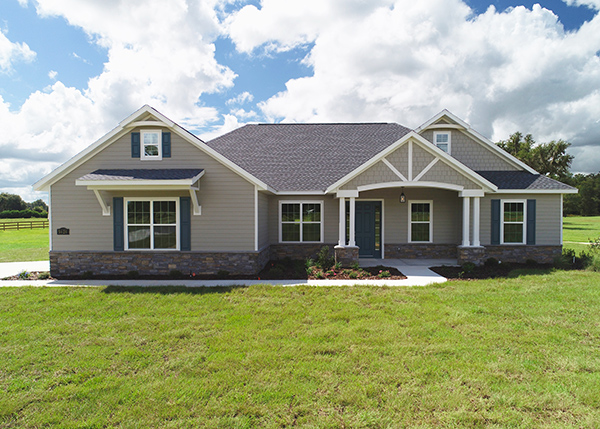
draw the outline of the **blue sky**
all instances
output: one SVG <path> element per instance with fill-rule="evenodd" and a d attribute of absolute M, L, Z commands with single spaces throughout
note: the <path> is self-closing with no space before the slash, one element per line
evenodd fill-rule
<path fill-rule="evenodd" d="M 516 130 L 532 133 L 538 142 L 562 138 L 574 143 L 571 151 L 575 156 L 574 171 L 599 172 L 600 156 L 596 154 L 600 139 L 600 0 L 558 0 L 539 2 L 452 0 L 374 0 L 264 0 L 260 1 L 212 0 L 171 0 L 167 10 L 161 0 L 1 0 L 0 11 L 0 129 L 6 130 L 0 137 L 0 192 L 20 193 L 27 201 L 45 196 L 31 191 L 31 184 L 113 128 L 123 118 L 147 103 L 207 140 L 248 122 L 394 121 L 413 128 L 446 107 L 493 140 L 503 139 Z"/>

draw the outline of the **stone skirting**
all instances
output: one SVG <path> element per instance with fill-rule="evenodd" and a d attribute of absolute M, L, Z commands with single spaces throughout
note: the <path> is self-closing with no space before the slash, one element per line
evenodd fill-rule
<path fill-rule="evenodd" d="M 359 248 L 355 246 L 352 247 L 348 246 L 335 246 L 334 250 L 335 252 L 335 262 L 340 263 L 344 267 L 350 267 L 351 265 L 359 262 Z"/>
<path fill-rule="evenodd" d="M 467 262 L 473 263 L 478 266 L 484 264 L 486 257 L 486 249 L 480 246 L 478 247 L 468 247 L 458 246 L 458 253 L 457 264 L 461 265 Z"/>
<path fill-rule="evenodd" d="M 384 258 L 389 259 L 457 259 L 457 244 L 412 243 L 407 244 L 385 244 L 385 253 Z"/>
<path fill-rule="evenodd" d="M 270 246 L 270 258 L 274 260 L 279 260 L 287 258 L 298 260 L 304 260 L 308 258 L 312 258 L 314 259 L 323 246 L 329 247 L 330 255 L 334 255 L 334 244 L 314 243 L 307 244 L 301 243 L 293 243 L 285 244 L 279 243 L 281 244 L 274 244 Z"/>
<path fill-rule="evenodd" d="M 266 264 L 270 258 L 269 246 L 258 252 L 135 252 L 65 251 L 50 251 L 50 263 L 51 275 L 56 278 L 65 278 L 81 276 L 85 273 L 95 276 L 123 276 L 132 271 L 137 271 L 140 276 L 157 275 L 168 275 L 173 270 L 177 270 L 186 275 L 190 273 L 203 274 L 216 274 L 220 271 L 226 271 L 230 274 L 251 274 L 258 273 Z"/>
<path fill-rule="evenodd" d="M 562 246 L 560 245 L 555 246 L 545 245 L 522 245 L 518 246 L 503 245 L 499 246 L 485 246 L 485 259 L 492 257 L 503 262 L 520 262 L 524 263 L 528 260 L 533 260 L 539 263 L 553 263 L 555 258 L 561 255 L 562 251 Z"/>

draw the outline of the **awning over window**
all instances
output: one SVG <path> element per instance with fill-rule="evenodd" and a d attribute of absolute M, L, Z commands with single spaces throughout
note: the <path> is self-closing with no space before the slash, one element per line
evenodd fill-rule
<path fill-rule="evenodd" d="M 76 186 L 85 186 L 94 192 L 105 216 L 110 215 L 110 201 L 102 191 L 149 190 L 187 190 L 190 194 L 195 215 L 201 215 L 201 210 L 196 192 L 199 188 L 197 182 L 204 174 L 204 169 L 99 169 L 85 175 L 76 180 Z"/>

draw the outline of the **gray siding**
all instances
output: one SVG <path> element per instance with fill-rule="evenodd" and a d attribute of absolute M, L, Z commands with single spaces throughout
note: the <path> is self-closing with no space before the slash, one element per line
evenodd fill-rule
<path fill-rule="evenodd" d="M 269 195 L 264 192 L 258 192 L 258 237 L 258 248 L 261 249 L 266 246 L 270 244 L 269 235 Z"/>
<path fill-rule="evenodd" d="M 413 181 L 427 166 L 436 158 L 432 154 L 426 151 L 422 148 L 416 144 L 413 144 L 413 150 L 412 177 Z M 411 180 L 410 179 L 407 175 L 407 179 Z"/>
<path fill-rule="evenodd" d="M 542 194 L 535 195 L 529 194 L 490 194 L 481 199 L 481 207 L 480 236 L 482 245 L 491 245 L 491 199 L 518 200 L 536 199 L 536 245 L 561 245 L 561 221 L 562 216 L 560 200 L 560 195 L 550 194 L 546 195 Z"/>
<path fill-rule="evenodd" d="M 466 189 L 481 189 L 481 187 L 474 182 L 464 176 L 453 168 L 441 161 L 439 161 L 421 177 L 420 181 L 427 182 L 429 181 L 459 185 L 463 186 Z"/>
<path fill-rule="evenodd" d="M 341 187 L 340 189 L 349 190 L 357 189 L 358 186 L 381 183 L 401 181 L 401 179 L 386 165 L 380 161 Z"/>
<path fill-rule="evenodd" d="M 501 158 L 491 150 L 473 139 L 463 132 L 455 129 L 436 129 L 435 131 L 451 132 L 451 156 L 475 171 L 495 171 L 518 170 L 518 169 Z M 433 130 L 427 130 L 421 133 L 422 137 L 433 143 Z"/>
<path fill-rule="evenodd" d="M 206 174 L 200 180 L 199 200 L 202 207 L 202 216 L 191 216 L 192 242 L 192 251 L 254 251 L 254 185 L 243 178 L 176 134 L 171 133 L 172 157 L 157 161 L 143 161 L 131 158 L 130 134 L 129 132 L 53 185 L 51 189 L 53 226 L 53 250 L 113 250 L 113 216 L 102 216 L 101 209 L 93 193 L 84 186 L 76 186 L 74 181 L 83 175 L 100 168 L 126 169 L 145 168 L 203 168 Z M 147 193 L 111 191 L 108 195 L 111 201 L 113 196 L 153 196 L 172 197 L 189 195 L 189 193 L 168 191 Z M 67 227 L 72 231 L 69 236 L 56 236 L 56 228 Z"/>

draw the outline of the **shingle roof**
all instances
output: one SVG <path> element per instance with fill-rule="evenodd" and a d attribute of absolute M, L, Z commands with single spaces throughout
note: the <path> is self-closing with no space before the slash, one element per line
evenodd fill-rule
<path fill-rule="evenodd" d="M 109 181 L 146 180 L 179 180 L 192 179 L 201 173 L 204 169 L 98 169 L 81 177 L 77 180 L 86 181 Z"/>
<path fill-rule="evenodd" d="M 277 191 L 310 191 L 323 190 L 392 144 L 412 130 L 395 123 L 359 123 L 345 124 L 269 124 L 247 125 L 205 143 Z"/>
<path fill-rule="evenodd" d="M 535 190 L 574 190 L 575 188 L 555 180 L 539 174 L 532 174 L 526 171 L 477 171 L 477 173 L 496 185 L 500 189 L 512 189 Z"/>

